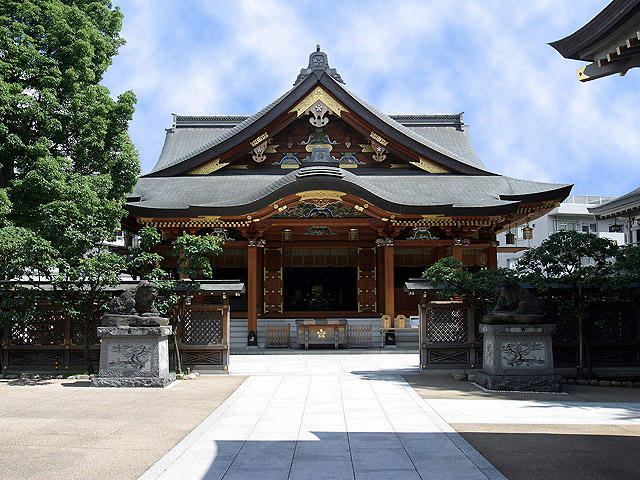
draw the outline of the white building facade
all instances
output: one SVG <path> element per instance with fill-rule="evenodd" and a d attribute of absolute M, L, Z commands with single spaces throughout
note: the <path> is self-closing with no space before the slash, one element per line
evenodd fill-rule
<path fill-rule="evenodd" d="M 564 230 L 571 230 L 595 234 L 601 237 L 613 239 L 619 245 L 625 245 L 628 241 L 628 223 L 625 218 L 616 217 L 598 220 L 595 215 L 589 212 L 589 208 L 609 202 L 617 197 L 612 197 L 585 195 L 569 195 L 565 201 L 545 215 L 526 224 L 520 225 L 497 235 L 499 243 L 498 252 L 498 267 L 507 268 L 514 268 L 516 262 L 528 248 L 537 247 L 554 232 Z M 507 235 L 509 231 L 515 235 L 515 244 L 507 244 Z M 532 239 L 525 239 L 524 230 L 528 225 L 532 230 Z"/>

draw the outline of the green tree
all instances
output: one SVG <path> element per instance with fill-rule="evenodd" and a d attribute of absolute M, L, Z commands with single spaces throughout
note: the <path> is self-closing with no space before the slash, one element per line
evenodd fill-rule
<path fill-rule="evenodd" d="M 139 169 L 137 155 L 126 130 L 134 112 L 135 97 L 132 92 L 124 92 L 115 101 L 100 83 L 104 73 L 124 41 L 120 36 L 122 13 L 107 0 L 22 0 L 0 2 L 0 231 L 4 238 L 25 236 L 40 249 L 49 249 L 47 267 L 39 272 L 55 281 L 53 295 L 58 294 L 57 301 L 67 302 L 69 287 L 81 278 L 101 290 L 105 284 L 103 267 L 120 268 L 120 262 L 102 256 L 100 244 L 113 236 L 124 214 L 124 196 L 135 184 Z M 28 254 L 12 261 L 13 280 L 32 276 L 34 267 Z M 3 296 L 9 303 L 15 295 L 8 293 L 15 283 L 3 285 Z M 57 269 L 61 274 L 59 279 L 52 275 Z M 75 287 L 75 298 L 82 296 Z"/>
<path fill-rule="evenodd" d="M 442 299 L 455 295 L 466 295 L 480 310 L 483 315 L 490 311 L 493 306 L 493 300 L 496 283 L 502 279 L 514 276 L 514 272 L 508 269 L 497 268 L 483 269 L 473 273 L 467 271 L 465 265 L 459 260 L 454 257 L 446 257 L 440 259 L 426 269 L 422 276 L 434 286 L 441 287 L 439 295 Z"/>
<path fill-rule="evenodd" d="M 538 247 L 527 250 L 518 261 L 516 267 L 521 277 L 531 283 L 541 292 L 545 292 L 554 287 L 563 286 L 571 288 L 572 296 L 560 306 L 564 314 L 575 317 L 578 322 L 579 352 L 579 375 L 591 376 L 591 364 L 589 356 L 589 340 L 585 326 L 590 302 L 594 297 L 599 297 L 624 288 L 628 284 L 626 279 L 616 271 L 615 260 L 620 254 L 620 250 L 616 243 L 609 239 L 599 237 L 593 234 L 574 231 L 559 231 L 552 234 Z"/>
<path fill-rule="evenodd" d="M 211 261 L 212 257 L 222 252 L 223 239 L 212 235 L 200 236 L 185 234 L 176 239 L 173 254 L 177 259 L 179 276 L 189 278 L 188 282 L 180 282 L 173 285 L 173 291 L 178 290 L 182 292 L 180 306 L 180 314 L 171 316 L 178 371 L 182 371 L 181 358 L 177 336 L 178 325 L 184 317 L 186 304 L 190 301 L 192 293 L 200 289 L 200 285 L 196 280 L 201 279 L 213 278 L 213 269 Z"/>
<path fill-rule="evenodd" d="M 623 277 L 623 279 L 629 282 L 640 282 L 640 246 L 629 246 L 619 252 L 615 265 L 615 269 L 617 273 Z"/>
<path fill-rule="evenodd" d="M 560 284 L 584 288 L 610 287 L 612 276 L 614 272 L 614 261 L 619 253 L 619 248 L 611 239 L 601 238 L 594 234 L 574 231 L 558 231 L 549 236 L 539 247 L 529 249 L 521 256 L 517 263 L 517 269 L 520 275 L 540 290 L 546 290 L 552 286 Z"/>
<path fill-rule="evenodd" d="M 46 240 L 44 240 L 28 229 L 12 226 L 0 227 L 0 332 L 6 328 L 10 328 L 12 324 L 32 321 L 37 315 L 37 299 L 47 297 L 49 293 L 42 287 L 42 280 L 47 279 L 50 273 L 50 269 L 54 266 L 57 253 Z"/>
<path fill-rule="evenodd" d="M 159 254 L 152 251 L 153 247 L 161 242 L 161 233 L 156 227 L 145 226 L 138 231 L 138 246 L 130 248 L 127 260 L 127 272 L 135 278 L 139 277 L 148 280 L 158 280 L 167 277 L 167 273 L 159 267 L 164 258 Z"/>
<path fill-rule="evenodd" d="M 77 264 L 64 269 L 60 274 L 53 278 L 55 301 L 61 306 L 73 321 L 82 339 L 87 370 L 90 374 L 94 373 L 89 348 L 89 329 L 95 327 L 95 318 L 112 296 L 107 288 L 117 286 L 119 282 L 119 272 L 125 269 L 125 262 L 123 258 L 110 252 L 99 251 L 86 256 Z"/>

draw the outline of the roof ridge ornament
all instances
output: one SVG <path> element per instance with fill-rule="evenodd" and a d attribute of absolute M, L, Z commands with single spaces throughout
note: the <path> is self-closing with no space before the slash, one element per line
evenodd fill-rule
<path fill-rule="evenodd" d="M 316 51 L 311 53 L 309 57 L 309 63 L 307 68 L 302 68 L 293 86 L 295 86 L 302 82 L 310 75 L 314 73 L 318 80 L 325 71 L 330 76 L 340 83 L 345 84 L 341 77 L 337 72 L 335 68 L 331 68 L 329 67 L 327 54 L 320 50 L 320 46 L 319 43 L 316 47 Z"/>

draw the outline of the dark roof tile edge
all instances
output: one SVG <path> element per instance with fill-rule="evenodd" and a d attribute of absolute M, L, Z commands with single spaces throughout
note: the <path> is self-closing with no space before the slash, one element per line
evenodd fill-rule
<path fill-rule="evenodd" d="M 613 0 L 591 20 L 582 27 L 573 33 L 561 39 L 549 43 L 549 45 L 558 51 L 564 58 L 571 59 L 589 61 L 593 61 L 593 58 L 581 58 L 580 52 L 612 33 L 626 22 L 632 16 L 640 11 L 640 0 Z"/>

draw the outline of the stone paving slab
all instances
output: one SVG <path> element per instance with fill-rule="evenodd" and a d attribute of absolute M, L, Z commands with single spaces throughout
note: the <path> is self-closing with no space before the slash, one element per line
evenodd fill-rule
<path fill-rule="evenodd" d="M 233 356 L 231 372 L 253 375 L 209 417 L 162 459 L 142 476 L 141 480 L 186 478 L 207 479 L 359 479 L 501 479 L 505 478 L 442 419 L 402 378 L 399 374 L 417 371 L 417 355 L 364 355 L 356 356 Z"/>

